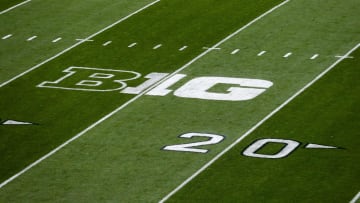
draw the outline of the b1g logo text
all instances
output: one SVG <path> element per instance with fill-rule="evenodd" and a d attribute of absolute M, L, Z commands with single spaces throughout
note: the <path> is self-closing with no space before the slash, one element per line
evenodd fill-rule
<path fill-rule="evenodd" d="M 185 79 L 188 75 L 182 74 L 171 75 L 168 73 L 150 73 L 145 76 L 146 81 L 135 87 L 128 87 L 126 82 L 142 78 L 141 74 L 133 71 L 104 69 L 84 67 L 76 67 L 72 66 L 63 71 L 66 75 L 54 81 L 44 81 L 36 87 L 45 88 L 52 88 L 68 90 L 101 92 L 118 91 L 125 94 L 139 94 L 145 92 L 145 95 L 160 96 L 165 96 L 171 93 L 177 97 L 201 99 L 205 100 L 238 101 L 250 100 L 260 95 L 274 84 L 270 81 L 265 80 L 228 77 L 219 77 L 211 76 L 194 78 L 188 81 L 183 85 L 175 90 L 170 88 L 177 83 Z M 227 88 L 221 91 L 215 89 L 220 86 L 226 86 Z"/>

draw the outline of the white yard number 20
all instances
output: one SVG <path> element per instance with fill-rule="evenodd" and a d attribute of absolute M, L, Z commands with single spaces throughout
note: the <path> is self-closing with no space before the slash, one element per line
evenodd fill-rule
<path fill-rule="evenodd" d="M 259 139 L 246 148 L 242 153 L 242 155 L 250 157 L 259 158 L 274 159 L 278 159 L 283 158 L 287 156 L 291 153 L 296 150 L 301 143 L 293 140 L 275 139 Z M 179 136 L 181 138 L 205 137 L 210 139 L 205 141 L 173 145 L 165 146 L 162 150 L 174 151 L 185 152 L 206 153 L 210 150 L 207 149 L 195 148 L 196 147 L 211 145 L 220 143 L 225 137 L 221 135 L 210 134 L 198 133 L 187 133 Z M 272 143 L 285 145 L 279 151 L 273 154 L 264 154 L 257 152 L 262 148 L 266 147 L 266 145 Z"/>

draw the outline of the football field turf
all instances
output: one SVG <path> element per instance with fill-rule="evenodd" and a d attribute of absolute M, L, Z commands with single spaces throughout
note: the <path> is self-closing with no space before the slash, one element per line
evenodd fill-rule
<path fill-rule="evenodd" d="M 192 1 L 174 0 L 148 1 L 95 1 L 67 2 L 34 0 L 0 15 L 0 71 L 0 202 L 157 202 L 161 201 L 182 202 L 356 202 L 360 192 L 359 135 L 359 82 L 360 2 L 353 0 L 287 0 L 227 0 L 223 1 L 207 0 Z M 22 2 L 5 3 L 0 6 L 3 10 Z"/>

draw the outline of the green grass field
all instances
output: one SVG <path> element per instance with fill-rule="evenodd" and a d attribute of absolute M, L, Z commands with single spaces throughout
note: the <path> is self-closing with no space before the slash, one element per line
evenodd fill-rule
<path fill-rule="evenodd" d="M 360 2 L 353 0 L 289 0 L 233 0 L 219 1 L 211 0 L 183 1 L 179 0 L 141 1 L 49 1 L 34 0 L 0 15 L 0 149 L 0 202 L 251 202 L 356 202 L 360 187 L 359 140 L 359 82 Z M 0 8 L 4 10 L 21 2 L 0 2 Z M 19 121 L 33 124 L 20 125 Z"/>

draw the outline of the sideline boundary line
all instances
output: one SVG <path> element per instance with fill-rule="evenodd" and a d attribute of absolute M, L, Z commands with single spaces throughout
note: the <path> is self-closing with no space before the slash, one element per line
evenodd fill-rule
<path fill-rule="evenodd" d="M 29 170 L 57 152 L 89 131 L 118 112 L 123 109 L 136 100 L 162 83 L 175 75 L 186 68 L 199 59 L 211 51 L 239 33 L 258 21 L 275 10 L 279 8 L 289 2 L 291 0 L 286 0 L 254 19 L 247 24 L 237 30 L 208 49 L 187 63 L 183 66 L 156 83 L 144 91 L 122 105 L 102 118 L 85 129 L 76 135 L 54 149 L 34 162 L 29 165 L 19 172 L 9 178 L 0 184 L 0 189 L 20 176 Z M 159 1 L 158 0 L 147 6 L 149 6 Z M 59 54 L 52 58 L 56 58 Z M 45 63 L 52 59 L 48 59 Z M 86 38 L 90 39 L 91 37 Z"/>
<path fill-rule="evenodd" d="M 230 145 L 218 154 L 212 159 L 203 166 L 192 175 L 183 182 L 176 188 L 167 195 L 161 200 L 160 199 L 159 203 L 162 203 L 166 201 L 173 195 L 181 189 L 187 184 L 201 173 L 207 168 L 211 165 L 227 152 L 240 142 L 254 131 L 265 122 L 293 100 L 321 78 L 327 73 L 331 70 L 342 61 L 348 57 L 351 53 L 360 47 L 360 43 L 359 43 L 345 54 L 317 76 L 315 78 L 289 98 L 283 103 L 275 109 L 269 114 L 260 121 L 246 132 L 246 133 L 241 136 Z M 354 200 L 356 198 L 360 198 L 360 192 L 355 196 Z"/>
<path fill-rule="evenodd" d="M 127 19 L 140 12 L 157 3 L 161 1 L 159 0 L 155 0 L 154 2 L 150 3 L 134 12 L 122 18 L 108 26 L 93 34 L 87 37 L 83 40 L 78 42 L 62 51 L 53 56 L 38 64 L 20 74 L 12 78 L 11 79 L 0 84 L 0 88 L 23 76 L 28 73 L 36 69 L 50 61 L 58 57 L 74 48 L 87 41 L 99 34 L 111 28 Z"/>
<path fill-rule="evenodd" d="M 27 0 L 11 7 L 0 12 L 0 15 L 4 14 L 14 9 L 27 3 L 31 1 L 32 0 Z"/>

